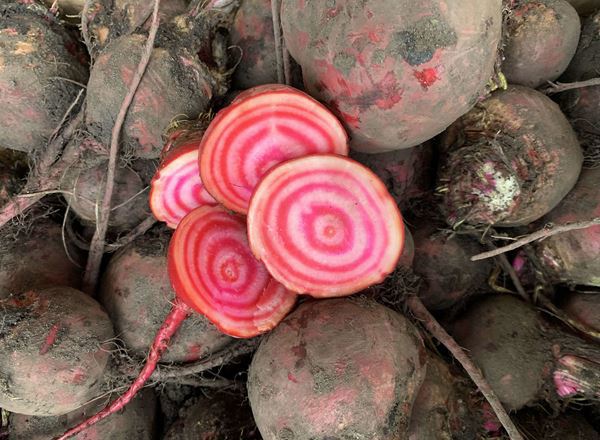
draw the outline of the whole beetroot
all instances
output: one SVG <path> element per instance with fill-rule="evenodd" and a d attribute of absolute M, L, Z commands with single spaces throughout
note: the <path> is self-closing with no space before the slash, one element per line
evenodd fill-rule
<path fill-rule="evenodd" d="M 600 350 L 596 346 L 564 332 L 553 324 L 545 320 L 536 309 L 513 296 L 500 296 L 490 295 L 470 306 L 464 314 L 452 325 L 451 332 L 459 344 L 466 349 L 502 402 L 508 410 L 516 410 L 540 400 L 555 401 L 559 398 L 579 395 L 593 399 L 600 395 Z"/>
<path fill-rule="evenodd" d="M 304 303 L 264 339 L 254 357 L 249 371 L 248 390 L 251 407 L 260 432 L 265 440 L 323 438 L 376 438 L 381 440 L 405 438 L 412 406 L 425 374 L 425 352 L 416 330 L 404 317 L 374 302 L 354 299 L 337 299 Z"/>
<path fill-rule="evenodd" d="M 576 10 L 564 0 L 526 0 L 518 3 L 508 16 L 506 30 L 506 44 L 504 48 L 504 60 L 502 64 L 502 70 L 509 83 L 522 85 L 535 88 L 557 79 L 566 69 L 574 55 L 579 41 L 580 31 L 580 20 Z"/>
<path fill-rule="evenodd" d="M 72 288 L 58 287 L 44 290 L 35 290 L 0 300 L 0 308 L 3 312 L 0 334 L 0 406 L 7 411 L 36 416 L 57 416 L 76 410 L 101 393 L 100 384 L 110 356 L 106 342 L 114 336 L 112 325 L 107 315 L 96 301 L 83 293 Z"/>
<path fill-rule="evenodd" d="M 536 253 L 546 271 L 554 281 L 595 286 L 600 286 L 600 224 L 587 228 L 558 234 L 536 243 L 535 247 Z M 600 200 L 598 196 L 598 190 L 600 186 L 600 169 L 585 169 L 582 173 L 576 186 L 559 205 L 544 218 L 541 223 L 549 223 L 562 224 L 577 221 L 587 221 L 600 217 Z"/>
<path fill-rule="evenodd" d="M 141 391 L 123 411 L 116 414 L 109 420 L 103 421 L 72 438 L 75 440 L 113 439 L 142 440 L 152 440 L 156 438 L 157 419 L 156 415 L 157 403 L 153 390 L 147 389 Z M 102 409 L 105 403 L 105 399 L 98 399 L 65 415 L 50 417 L 43 417 L 31 416 L 13 413 L 9 417 L 9 427 L 8 440 L 45 440 L 58 436 L 72 425 L 76 424 Z"/>
<path fill-rule="evenodd" d="M 45 8 L 35 4 L 23 5 L 18 2 L 3 2 L 0 6 L 0 74 L 0 146 L 30 153 L 43 148 L 83 86 L 77 83 L 87 83 L 87 71 L 76 41 L 64 29 L 45 14 Z"/>
<path fill-rule="evenodd" d="M 493 225 L 502 227 L 526 225 L 540 218 L 554 208 L 573 187 L 577 181 L 582 166 L 583 156 L 577 137 L 568 121 L 554 102 L 540 92 L 521 86 L 511 86 L 506 90 L 495 93 L 457 121 L 447 131 L 443 140 L 443 151 L 438 178 L 438 188 L 442 198 L 441 209 L 449 225 L 464 223 Z"/>
<path fill-rule="evenodd" d="M 117 335 L 135 356 L 145 357 L 157 331 L 168 314 L 175 297 L 167 273 L 167 250 L 171 234 L 151 232 L 135 240 L 112 257 L 101 281 L 100 292 L 100 300 L 107 310 L 114 324 Z M 194 314 L 186 320 L 173 338 L 171 343 L 161 359 L 166 362 L 189 362 L 197 360 L 221 349 L 231 342 L 231 338 L 221 333 L 200 314 Z"/>
<path fill-rule="evenodd" d="M 309 93 L 328 105 L 344 123 L 352 138 L 351 148 L 365 152 L 380 152 L 412 147 L 434 137 L 475 104 L 493 74 L 502 23 L 502 0 L 436 0 L 412 1 L 368 0 L 357 2 L 349 0 L 325 1 L 283 0 L 281 14 L 284 37 L 291 55 L 301 66 L 305 85 Z"/>

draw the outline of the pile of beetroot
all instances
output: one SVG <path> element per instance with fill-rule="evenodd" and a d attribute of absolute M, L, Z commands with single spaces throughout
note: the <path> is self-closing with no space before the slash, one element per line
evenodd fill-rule
<path fill-rule="evenodd" d="M 600 439 L 600 132 L 600 3 L 596 0 L 334 0 L 12 0 L 0 7 L 0 439 L 186 439 L 345 440 Z"/>

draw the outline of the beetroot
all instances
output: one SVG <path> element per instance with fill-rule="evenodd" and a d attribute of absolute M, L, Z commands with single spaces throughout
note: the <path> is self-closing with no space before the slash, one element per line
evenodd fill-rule
<path fill-rule="evenodd" d="M 557 234 L 535 244 L 536 253 L 546 271 L 554 281 L 596 286 L 600 286 L 600 224 L 589 228 Z M 556 209 L 551 212 L 543 219 L 542 223 L 552 223 L 561 224 L 576 221 L 587 221 L 596 218 L 600 218 L 600 201 L 598 197 L 598 188 L 600 188 L 600 169 L 591 169 L 582 171 L 580 180 L 575 187 Z"/>
<path fill-rule="evenodd" d="M 200 439 L 215 440 L 231 440 L 235 439 L 252 440 L 260 440 L 249 406 L 242 396 L 238 396 L 231 393 L 219 393 L 206 397 L 202 396 L 185 403 L 187 407 L 180 409 L 180 418 L 171 426 L 163 440 L 196 440 Z"/>
<path fill-rule="evenodd" d="M 23 229 L 18 225 L 2 228 L 0 236 L 0 298 L 30 290 L 58 286 L 67 286 L 78 288 L 81 282 L 81 269 L 76 265 L 82 261 L 80 253 L 74 247 L 67 244 L 69 252 L 69 257 L 64 249 L 61 227 L 48 219 L 39 218 L 28 228 Z"/>
<path fill-rule="evenodd" d="M 211 207 L 205 206 L 194 210 L 183 219 L 173 235 L 168 254 L 168 267 L 170 279 L 177 296 L 190 307 L 204 315 L 223 332 L 232 336 L 246 338 L 252 337 L 272 329 L 281 321 L 296 303 L 296 295 L 271 277 L 267 270 L 250 252 L 244 219 L 228 212 L 220 206 Z"/>
<path fill-rule="evenodd" d="M 304 303 L 263 340 L 253 359 L 249 372 L 248 393 L 253 413 L 260 432 L 265 440 L 323 438 L 359 438 L 387 440 L 405 438 L 412 406 L 425 375 L 425 352 L 416 330 L 404 317 L 374 302 L 354 299 L 335 299 Z"/>
<path fill-rule="evenodd" d="M 174 299 L 174 293 L 170 285 L 167 270 L 167 251 L 169 235 L 151 232 L 137 239 L 131 244 L 122 249 L 112 257 L 102 279 L 100 289 L 100 300 L 107 310 L 110 317 L 114 324 L 116 333 L 131 353 L 139 357 L 144 357 L 157 331 L 170 309 Z M 161 358 L 166 362 L 192 362 L 224 348 L 231 339 L 222 334 L 203 317 L 199 315 L 194 315 L 184 322 L 181 328 L 174 337 L 171 344 Z"/>
<path fill-rule="evenodd" d="M 157 407 L 156 398 L 152 390 L 143 390 L 124 411 L 116 415 L 109 421 L 105 421 L 73 437 L 74 440 L 111 439 L 144 440 L 152 440 L 156 438 L 157 420 L 155 416 Z M 65 415 L 56 417 L 37 417 L 11 413 L 9 420 L 9 431 L 8 440 L 47 440 L 61 433 L 70 426 L 88 417 L 101 409 L 104 405 L 104 400 L 96 400 L 85 406 Z"/>
<path fill-rule="evenodd" d="M 272 84 L 252 88 L 238 95 L 228 107 L 220 111 L 210 124 L 200 144 L 200 176 L 208 192 L 227 208 L 242 214 L 247 214 L 249 201 L 260 178 L 275 165 L 286 160 L 317 153 L 348 154 L 347 135 L 340 123 L 323 105 L 304 93 L 289 86 Z"/>
<path fill-rule="evenodd" d="M 509 83 L 522 85 L 535 88 L 557 79 L 566 69 L 574 55 L 579 41 L 580 31 L 580 20 L 576 10 L 566 0 L 526 0 L 518 3 L 508 16 L 506 31 L 507 35 L 502 70 Z"/>
<path fill-rule="evenodd" d="M 567 0 L 576 9 L 579 14 L 584 15 L 590 14 L 596 10 L 600 9 L 600 0 Z"/>
<path fill-rule="evenodd" d="M 432 189 L 435 169 L 433 163 L 433 143 L 426 143 L 413 148 L 398 150 L 386 153 L 370 154 L 352 151 L 350 157 L 371 169 L 385 184 L 398 205 L 402 210 L 409 209 L 413 200 L 423 196 Z"/>
<path fill-rule="evenodd" d="M 432 138 L 473 106 L 492 75 L 501 31 L 502 16 L 500 0 L 448 0 L 403 1 L 369 0 L 358 3 L 348 0 L 309 2 L 302 0 L 283 0 L 281 14 L 284 37 L 291 55 L 301 66 L 305 84 L 309 93 L 329 105 L 343 122 L 351 135 L 353 149 L 366 152 L 379 152 L 412 147 Z"/>
<path fill-rule="evenodd" d="M 398 266 L 406 268 L 412 268 L 415 256 L 415 245 L 413 237 L 406 225 L 404 227 L 404 244 L 402 252 L 398 261 Z"/>
<path fill-rule="evenodd" d="M 0 108 L 0 146 L 30 153 L 42 149 L 60 122 L 82 87 L 78 83 L 85 83 L 87 79 L 87 72 L 75 40 L 59 25 L 44 15 L 45 8 L 33 4 L 25 6 L 12 2 L 4 2 L 0 7 Z"/>
<path fill-rule="evenodd" d="M 600 332 L 600 295 L 596 293 L 587 294 L 583 293 L 573 293 L 568 297 L 566 302 L 563 307 L 567 314 L 574 318 L 578 321 L 595 330 Z"/>
<path fill-rule="evenodd" d="M 600 434 L 585 418 L 578 410 L 572 411 L 556 416 L 550 416 L 546 411 L 540 410 L 536 411 L 527 409 L 519 412 L 516 417 L 522 430 L 527 433 L 528 438 L 550 440 L 600 440 Z"/>
<path fill-rule="evenodd" d="M 448 223 L 452 225 L 463 223 L 503 226 L 525 225 L 540 218 L 554 208 L 575 185 L 581 169 L 583 157 L 576 135 L 565 117 L 554 102 L 542 94 L 531 89 L 519 86 L 510 86 L 508 90 L 495 93 L 451 126 L 444 137 L 443 147 L 446 151 L 442 158 L 438 181 L 439 191 L 443 197 L 441 208 Z"/>
<path fill-rule="evenodd" d="M 598 38 L 598 32 L 600 32 L 600 9 L 598 11 L 583 21 L 583 27 L 578 47 L 574 57 L 562 79 L 566 81 L 580 81 L 598 77 L 597 65 L 600 58 L 600 41 Z"/>
<path fill-rule="evenodd" d="M 263 262 L 273 277 L 292 291 L 319 297 L 346 296 L 380 282 L 396 268 L 404 243 L 404 226 L 400 212 L 384 185 L 375 174 L 357 162 L 342 156 L 321 154 L 287 161 L 275 167 L 261 180 L 252 197 L 248 214 L 248 237 L 253 254 Z"/>
<path fill-rule="evenodd" d="M 110 320 L 97 302 L 81 292 L 67 287 L 33 290 L 0 301 L 0 308 L 3 312 L 3 325 L 0 329 L 0 407 L 12 412 L 41 416 L 51 416 L 65 414 L 79 408 L 100 393 L 99 386 L 109 359 L 108 346 L 106 342 L 114 336 Z"/>
<path fill-rule="evenodd" d="M 474 262 L 470 261 L 470 257 L 483 251 L 482 246 L 469 237 L 441 231 L 439 225 L 429 222 L 423 222 L 415 232 L 415 259 L 413 264 L 415 273 L 422 278 L 422 284 L 418 294 L 424 305 L 430 310 L 444 310 L 463 303 L 470 297 L 477 294 L 486 292 L 487 280 L 493 267 L 492 260 L 486 260 Z"/>
<path fill-rule="evenodd" d="M 564 332 L 542 319 L 538 311 L 515 297 L 505 296 L 489 296 L 473 305 L 452 325 L 452 332 L 458 343 L 465 348 L 479 367 L 507 410 L 516 410 L 542 399 L 555 400 L 560 397 L 580 396 L 594 398 L 600 395 L 600 349 Z"/>

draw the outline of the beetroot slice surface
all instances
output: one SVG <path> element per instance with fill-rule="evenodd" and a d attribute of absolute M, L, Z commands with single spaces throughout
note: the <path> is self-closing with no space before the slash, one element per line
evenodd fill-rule
<path fill-rule="evenodd" d="M 374 173 L 353 160 L 338 155 L 313 155 L 288 161 L 275 167 L 261 180 L 252 198 L 247 220 L 250 245 L 255 256 L 265 264 L 272 276 L 291 290 L 317 297 L 329 297 L 349 295 L 381 281 L 395 269 L 404 244 L 404 228 L 400 212 L 385 186 Z"/>

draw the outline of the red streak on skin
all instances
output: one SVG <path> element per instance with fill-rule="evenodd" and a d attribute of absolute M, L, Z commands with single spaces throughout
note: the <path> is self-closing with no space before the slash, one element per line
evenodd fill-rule
<path fill-rule="evenodd" d="M 376 100 L 375 105 L 379 108 L 385 110 L 389 110 L 397 104 L 402 100 L 403 89 L 399 87 L 397 80 L 393 72 L 388 72 L 382 81 L 378 85 L 384 97 Z"/>
<path fill-rule="evenodd" d="M 430 87 L 436 83 L 439 78 L 437 75 L 438 71 L 434 68 L 426 68 L 421 71 L 415 70 L 413 72 L 414 75 L 424 89 L 426 90 Z"/>
<path fill-rule="evenodd" d="M 299 383 L 295 376 L 292 373 L 288 373 L 288 380 L 289 380 L 295 383 Z"/>
<path fill-rule="evenodd" d="M 337 8 L 330 8 L 327 12 L 327 14 L 326 14 L 328 18 L 333 18 L 338 15 L 339 11 L 339 9 Z"/>
<path fill-rule="evenodd" d="M 50 330 L 44 342 L 40 348 L 39 353 L 41 355 L 43 355 L 47 353 L 51 347 L 55 342 L 58 334 L 58 332 L 60 329 L 60 324 L 54 324 Z"/>

